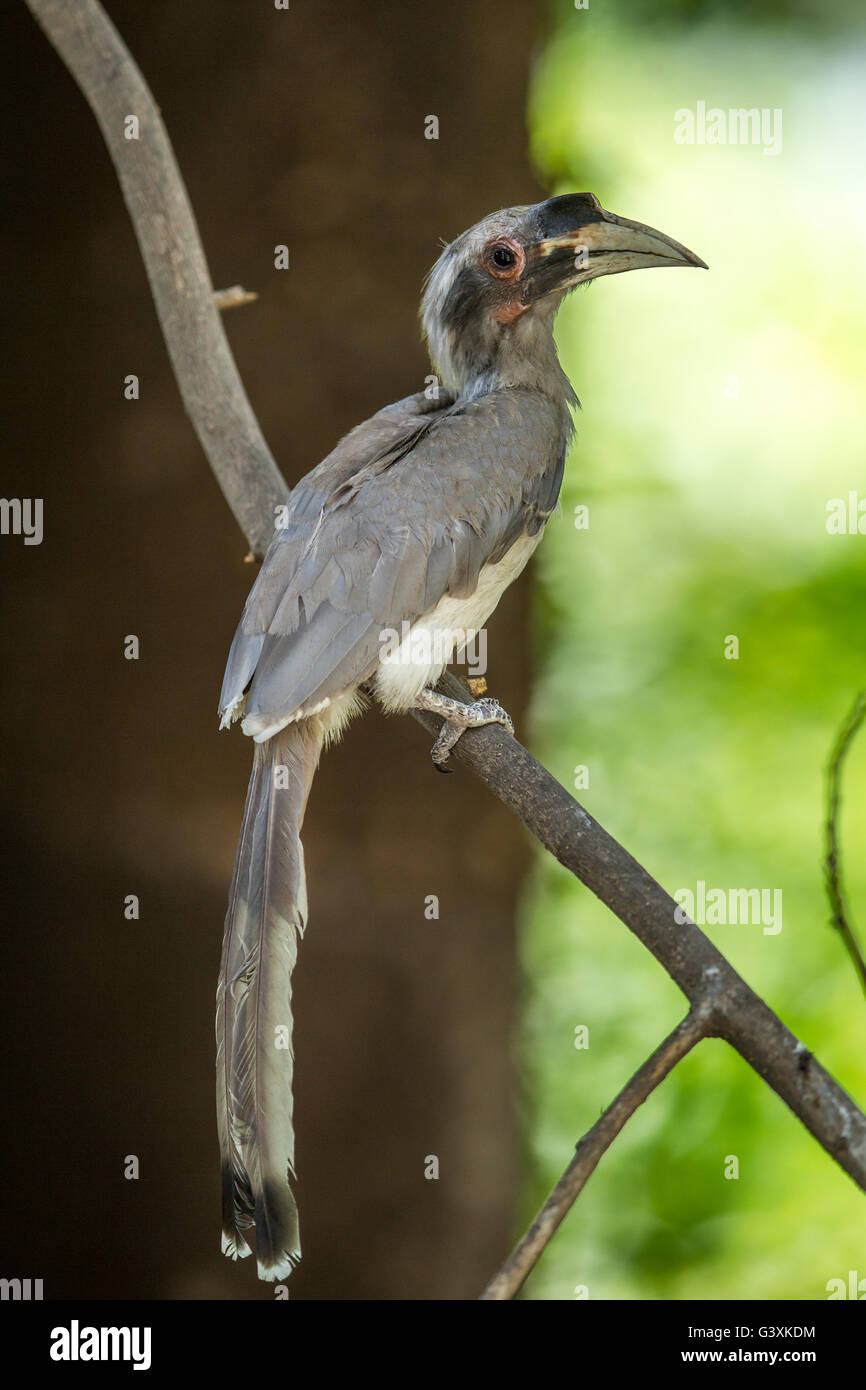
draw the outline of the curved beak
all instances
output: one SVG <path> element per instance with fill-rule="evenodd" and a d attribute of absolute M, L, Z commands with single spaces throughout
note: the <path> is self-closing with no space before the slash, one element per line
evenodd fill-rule
<path fill-rule="evenodd" d="M 638 222 L 619 217 L 603 209 L 594 194 L 567 194 L 548 200 L 532 209 L 532 235 L 528 253 L 527 271 L 537 281 L 541 293 L 567 289 L 601 276 L 655 266 L 692 266 L 707 269 L 706 263 L 692 251 L 661 232 Z"/>

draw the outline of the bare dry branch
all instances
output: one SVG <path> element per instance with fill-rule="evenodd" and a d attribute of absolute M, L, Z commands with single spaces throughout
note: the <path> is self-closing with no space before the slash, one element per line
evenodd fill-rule
<path fill-rule="evenodd" d="M 825 879 L 833 916 L 833 923 L 841 936 L 866 994 L 866 963 L 850 921 L 850 915 L 846 907 L 841 870 L 838 824 L 841 802 L 841 782 L 843 762 L 853 740 L 866 718 L 866 691 L 862 691 L 858 695 L 837 739 L 828 768 L 828 806 L 825 830 L 826 842 Z"/>
<path fill-rule="evenodd" d="M 274 529 L 274 510 L 289 494 L 249 403 L 216 308 L 210 275 L 193 213 L 160 112 L 145 81 L 119 34 L 96 0 L 27 0 L 28 6 L 80 87 L 97 119 L 116 170 L 142 254 L 159 319 L 184 404 L 208 460 L 233 513 L 257 556 L 263 555 Z"/>
<path fill-rule="evenodd" d="M 574 1157 L 526 1234 L 480 1296 L 482 1301 L 509 1300 L 516 1295 L 582 1190 L 601 1158 L 628 1120 L 678 1063 L 697 1043 L 711 1032 L 711 993 L 696 1006 L 641 1067 L 577 1145 Z"/>
<path fill-rule="evenodd" d="M 620 918 L 651 952 L 693 1004 L 701 999 L 711 983 L 715 991 L 714 1034 L 725 1039 L 769 1084 L 858 1185 L 866 1191 L 866 1115 L 749 986 L 695 923 L 679 921 L 683 915 L 672 897 L 648 873 L 520 744 L 500 727 L 493 725 L 464 734 L 451 755 L 475 772 L 548 850 Z M 448 673 L 439 685 L 449 696 L 467 701 L 471 698 L 463 683 Z M 432 733 L 438 731 L 439 717 L 422 713 L 417 717 Z"/>
<path fill-rule="evenodd" d="M 258 299 L 258 294 L 252 291 L 248 291 L 240 285 L 236 285 L 223 290 L 215 291 L 213 296 L 215 307 L 221 312 L 245 305 L 254 302 Z"/>

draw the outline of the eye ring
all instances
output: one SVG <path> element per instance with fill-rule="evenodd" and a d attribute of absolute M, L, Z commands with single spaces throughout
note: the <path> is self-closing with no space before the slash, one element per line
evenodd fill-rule
<path fill-rule="evenodd" d="M 511 280 L 518 278 L 524 268 L 525 258 L 523 249 L 519 243 L 509 238 L 500 238 L 490 244 L 485 250 L 484 261 L 486 270 L 498 279 Z"/>

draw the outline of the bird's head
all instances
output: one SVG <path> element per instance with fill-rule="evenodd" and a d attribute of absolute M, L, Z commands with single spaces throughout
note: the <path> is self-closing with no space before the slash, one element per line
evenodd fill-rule
<path fill-rule="evenodd" d="M 422 322 L 433 365 L 443 385 L 459 392 L 489 389 L 491 384 L 555 386 L 551 372 L 562 378 L 553 346 L 552 329 L 554 314 L 567 291 L 601 276 L 649 266 L 707 266 L 693 253 L 661 232 L 607 212 L 592 193 L 557 196 L 535 205 L 502 209 L 481 220 L 446 247 L 427 279 L 422 305 Z"/>

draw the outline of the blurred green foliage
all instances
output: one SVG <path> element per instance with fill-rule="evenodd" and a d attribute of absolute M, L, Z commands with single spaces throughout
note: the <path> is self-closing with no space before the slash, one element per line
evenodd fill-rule
<path fill-rule="evenodd" d="M 831 930 L 822 879 L 823 773 L 837 730 L 865 680 L 866 536 L 828 533 L 827 502 L 855 491 L 866 502 L 864 378 L 866 374 L 866 197 L 861 169 L 866 60 L 863 34 L 841 27 L 844 6 L 816 17 L 816 6 L 675 4 L 664 7 L 667 27 L 648 26 L 643 2 L 608 8 L 592 0 L 588 11 L 558 4 L 555 27 L 536 70 L 529 117 L 534 158 L 551 191 L 591 189 L 613 211 L 659 228 L 699 252 L 711 269 L 611 276 L 570 297 L 557 322 L 562 360 L 584 403 L 561 503 L 535 564 L 539 679 L 532 723 L 532 748 L 567 788 L 585 765 L 590 786 L 574 793 L 668 889 L 707 887 L 783 889 L 783 927 L 775 936 L 749 924 L 705 928 L 734 965 L 861 1103 L 866 1103 L 866 1004 L 839 937 Z M 866 1199 L 758 1077 L 721 1042 L 704 1042 L 634 1117 L 603 1162 L 526 1287 L 530 1298 L 571 1298 L 585 1284 L 591 1298 L 823 1299 L 828 1279 L 866 1273 Z M 540 855 L 525 905 L 525 1092 L 533 1171 L 521 1220 L 529 1219 L 568 1162 L 574 1143 L 686 1009 L 678 990 L 632 935 L 549 857 Z M 760 146 L 676 144 L 675 111 L 709 106 L 782 109 L 782 153 L 767 156 Z M 855 921 L 866 924 L 866 736 L 860 736 L 846 768 L 842 830 L 845 873 Z M 589 507 L 589 529 L 575 528 L 575 507 Z M 589 1026 L 589 1049 L 574 1047 L 577 1026 Z M 739 1159 L 739 1179 L 724 1177 L 730 1155 Z M 739 659 L 724 657 L 730 636 L 738 638 Z"/>

